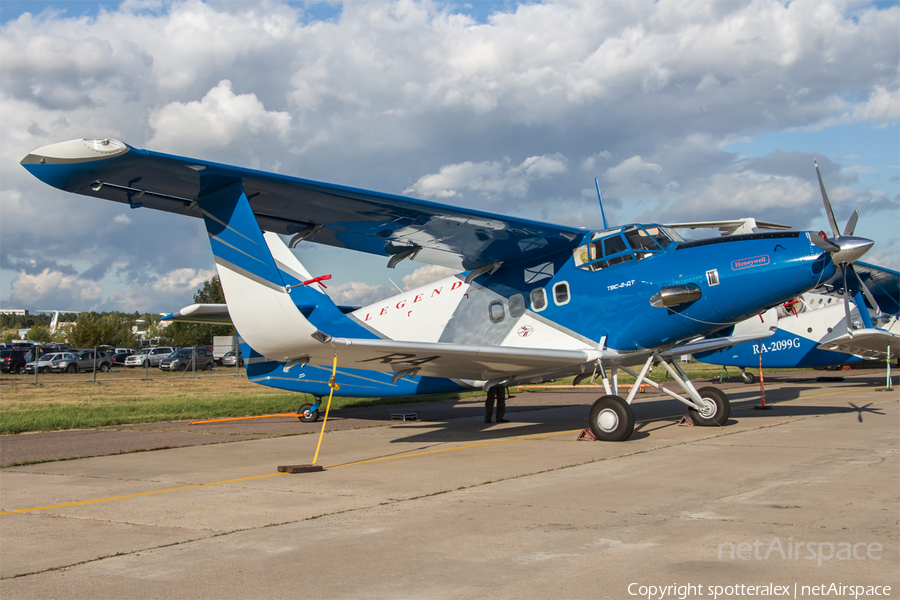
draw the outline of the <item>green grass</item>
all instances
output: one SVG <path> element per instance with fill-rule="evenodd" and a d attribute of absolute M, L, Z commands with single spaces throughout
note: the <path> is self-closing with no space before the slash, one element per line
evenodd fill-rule
<path fill-rule="evenodd" d="M 312 400 L 308 395 L 288 392 L 254 384 L 241 377 L 211 376 L 195 380 L 154 374 L 154 381 L 145 382 L 126 372 L 105 374 L 106 380 L 96 384 L 85 382 L 83 376 L 58 375 L 43 379 L 49 383 L 38 386 L 28 385 L 32 376 L 4 378 L 0 387 L 0 433 L 7 434 L 41 431 L 81 429 L 131 424 L 265 415 L 294 412 L 301 405 Z M 474 391 L 465 393 L 399 398 L 333 398 L 332 409 L 482 397 L 484 392 Z M 698 379 L 717 379 L 722 371 L 721 367 L 693 363 L 687 366 L 688 375 Z M 653 371 L 653 380 L 661 382 L 668 379 L 665 369 L 658 368 Z M 633 377 L 620 373 L 620 384 L 633 383 Z M 553 385 L 571 385 L 573 378 L 554 381 Z M 727 373 L 735 378 L 740 371 L 733 369 Z M 516 389 L 515 394 L 531 391 Z"/>

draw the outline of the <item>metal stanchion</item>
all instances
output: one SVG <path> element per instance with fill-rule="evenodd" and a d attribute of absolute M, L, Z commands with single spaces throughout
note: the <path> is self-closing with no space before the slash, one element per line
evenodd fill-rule
<path fill-rule="evenodd" d="M 96 346 L 93 349 L 93 366 L 92 379 L 92 383 L 97 383 L 96 379 L 97 367 L 97 356 L 98 350 Z"/>

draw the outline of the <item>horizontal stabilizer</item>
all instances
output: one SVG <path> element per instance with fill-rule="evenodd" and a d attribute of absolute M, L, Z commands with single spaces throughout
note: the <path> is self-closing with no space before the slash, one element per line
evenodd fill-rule
<path fill-rule="evenodd" d="M 232 321 L 228 309 L 227 304 L 193 304 L 163 317 L 159 320 L 176 322 L 205 324 L 231 325 Z"/>

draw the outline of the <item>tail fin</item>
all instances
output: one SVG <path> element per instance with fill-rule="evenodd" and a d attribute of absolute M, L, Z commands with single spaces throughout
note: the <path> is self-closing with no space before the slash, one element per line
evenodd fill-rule
<path fill-rule="evenodd" d="M 317 330 L 300 312 L 291 297 L 282 271 L 272 253 L 257 222 L 240 182 L 234 182 L 214 192 L 200 195 L 197 200 L 202 212 L 231 318 L 244 340 L 259 353 L 276 360 L 288 360 L 296 357 L 300 340 L 316 343 L 310 336 Z"/>

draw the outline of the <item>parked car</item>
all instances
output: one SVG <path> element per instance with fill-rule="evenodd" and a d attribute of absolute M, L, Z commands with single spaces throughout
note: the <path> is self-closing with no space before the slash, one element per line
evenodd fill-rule
<path fill-rule="evenodd" d="M 78 371 L 93 371 L 95 368 L 101 372 L 108 372 L 112 365 L 109 355 L 105 352 L 96 351 L 96 359 L 94 350 L 85 350 L 83 351 L 64 354 L 62 358 L 56 360 L 51 363 L 51 371 L 56 372 L 63 372 L 74 373 Z"/>
<path fill-rule="evenodd" d="M 50 373 L 53 361 L 62 359 L 65 353 L 55 352 L 57 353 L 50 353 L 42 355 L 37 361 L 31 361 L 25 365 L 25 372 L 31 374 L 35 373 L 35 368 L 40 373 Z"/>
<path fill-rule="evenodd" d="M 155 367 L 159 366 L 162 359 L 170 355 L 175 349 L 171 347 L 156 347 L 144 349 L 130 356 L 125 359 L 125 366 L 132 368 L 137 367 L 144 367 L 148 366 Z"/>
<path fill-rule="evenodd" d="M 229 351 L 222 357 L 220 363 L 223 367 L 227 366 L 230 367 L 234 367 L 236 362 L 239 362 L 239 367 L 244 367 L 244 361 L 242 356 L 237 356 L 234 351 Z"/>
<path fill-rule="evenodd" d="M 0 371 L 8 373 L 15 373 L 20 374 L 25 373 L 26 357 L 30 352 L 33 357 L 33 351 L 29 349 L 17 348 L 19 349 L 6 349 L 0 350 Z"/>
<path fill-rule="evenodd" d="M 169 356 L 160 360 L 159 367 L 161 370 L 182 371 L 192 368 L 192 359 L 195 363 L 194 370 L 212 370 L 215 365 L 215 359 L 211 349 L 206 347 L 187 347 L 177 349 Z"/>
<path fill-rule="evenodd" d="M 124 366 L 127 358 L 135 353 L 135 350 L 131 349 L 127 349 L 117 348 L 115 353 L 111 354 L 111 360 L 114 366 Z"/>

